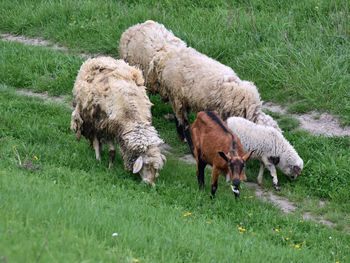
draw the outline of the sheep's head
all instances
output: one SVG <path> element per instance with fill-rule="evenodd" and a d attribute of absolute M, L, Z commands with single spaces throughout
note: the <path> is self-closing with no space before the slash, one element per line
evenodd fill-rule
<path fill-rule="evenodd" d="M 147 153 L 143 155 L 138 157 L 134 163 L 133 168 L 133 173 L 140 173 L 141 176 L 143 181 L 148 183 L 148 185 L 152 185 L 151 184 L 156 182 L 156 180 L 159 175 L 158 170 L 160 170 L 163 166 L 164 161 L 166 160 L 165 156 L 160 153 L 159 149 L 150 149 Z"/>
<path fill-rule="evenodd" d="M 299 159 L 293 162 L 289 161 L 283 162 L 283 159 L 278 165 L 278 166 L 290 179 L 291 180 L 295 180 L 299 174 L 300 176 L 303 168 L 303 161 L 301 158 L 297 158 Z"/>

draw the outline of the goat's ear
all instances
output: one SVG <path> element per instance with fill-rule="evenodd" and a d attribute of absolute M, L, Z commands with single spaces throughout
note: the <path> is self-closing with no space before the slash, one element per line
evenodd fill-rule
<path fill-rule="evenodd" d="M 277 165 L 280 161 L 280 160 L 279 156 L 272 156 L 268 157 L 268 160 L 275 165 Z"/>
<path fill-rule="evenodd" d="M 140 158 L 139 156 L 135 162 L 134 161 L 133 169 L 133 173 L 138 173 L 141 169 L 143 165 L 143 159 L 141 155 Z"/>
<path fill-rule="evenodd" d="M 244 162 L 248 161 L 252 154 L 255 150 L 251 150 L 251 151 L 245 154 L 242 158 L 244 161 Z"/>
<path fill-rule="evenodd" d="M 294 166 L 293 169 L 294 171 L 297 175 L 301 175 L 301 168 L 298 166 Z"/>
<path fill-rule="evenodd" d="M 223 152 L 218 152 L 218 153 L 227 163 L 229 161 L 225 153 Z"/>

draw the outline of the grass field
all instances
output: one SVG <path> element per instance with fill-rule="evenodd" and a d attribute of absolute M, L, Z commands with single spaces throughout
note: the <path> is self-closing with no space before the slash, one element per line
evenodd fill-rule
<path fill-rule="evenodd" d="M 297 204 L 298 210 L 293 214 L 287 215 L 271 205 L 256 198 L 251 189 L 243 185 L 240 199 L 235 200 L 230 189 L 221 177 L 216 199 L 210 201 L 210 172 L 206 171 L 206 186 L 204 191 L 198 191 L 195 166 L 178 161 L 177 157 L 189 152 L 188 147 L 178 141 L 174 122 L 164 119 L 163 115 L 172 111 L 169 105 L 163 104 L 158 96 L 152 96 L 153 108 L 153 123 L 162 137 L 173 149 L 155 187 L 149 188 L 140 182 L 139 176 L 124 172 L 121 157 L 117 156 L 117 166 L 109 171 L 106 151 L 102 156 L 102 162 L 95 161 L 93 152 L 84 139 L 78 144 L 69 128 L 71 110 L 50 102 L 17 94 L 16 90 L 23 89 L 70 97 L 76 74 L 84 59 L 74 55 L 80 52 L 105 53 L 116 57 L 120 34 L 131 25 L 151 18 L 163 23 L 178 36 L 200 51 L 232 67 L 242 78 L 254 81 L 264 99 L 286 105 L 294 112 L 304 112 L 312 109 L 339 114 L 344 124 L 350 124 L 349 18 L 347 1 L 300 1 L 296 2 L 264 1 L 237 2 L 217 1 L 131 1 L 127 3 L 111 1 L 6 1 L 0 3 L 0 31 L 42 37 L 68 47 L 71 51 L 67 52 L 0 41 L 0 262 L 250 262 L 350 262 L 350 172 L 348 168 L 350 157 L 350 138 L 343 137 L 326 138 L 291 129 L 299 124 L 290 118 L 278 118 L 286 137 L 297 150 L 305 164 L 303 174 L 293 183 L 280 173 L 281 194 Z M 301 219 L 301 215 L 305 210 L 336 223 L 334 228 Z M 249 180 L 256 181 L 258 162 L 248 162 L 247 173 Z M 272 190 L 271 179 L 266 171 L 264 178 L 264 189 Z M 327 203 L 319 207 L 319 199 Z"/>

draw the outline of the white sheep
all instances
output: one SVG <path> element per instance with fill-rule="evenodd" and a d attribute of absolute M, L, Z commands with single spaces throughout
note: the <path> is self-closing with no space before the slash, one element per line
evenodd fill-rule
<path fill-rule="evenodd" d="M 75 108 L 72 114 L 71 125 L 71 129 L 77 133 L 77 140 L 80 140 L 81 135 L 85 136 L 93 145 L 96 155 L 96 159 L 100 160 L 100 146 L 104 141 L 108 142 L 110 159 L 109 166 L 112 167 L 115 156 L 115 152 L 114 137 L 119 145 L 119 150 L 123 158 L 125 169 L 134 173 L 140 172 L 142 179 L 150 184 L 155 181 L 158 174 L 158 170 L 162 168 L 165 158 L 161 153 L 159 147 L 163 142 L 158 136 L 157 132 L 151 123 L 151 108 L 152 104 L 146 94 L 143 77 L 140 70 L 130 66 L 122 60 L 116 60 L 110 57 L 99 57 L 85 61 L 79 71 L 73 90 L 73 105 Z"/>
<path fill-rule="evenodd" d="M 241 80 L 231 68 L 193 49 L 188 47 L 162 25 L 152 21 L 148 21 L 142 24 L 136 25 L 125 31 L 121 38 L 119 46 L 119 53 L 121 57 L 131 64 L 139 66 L 142 70 L 147 80 L 146 85 L 148 90 L 153 93 L 159 93 L 164 101 L 169 100 L 175 114 L 177 122 L 177 128 L 180 138 L 186 137 L 192 150 L 187 114 L 190 109 L 195 112 L 202 111 L 217 111 L 224 120 L 230 116 L 241 116 L 255 122 L 274 127 L 281 131 L 276 122 L 269 116 L 261 111 L 262 101 L 256 87 L 252 82 Z"/>
<path fill-rule="evenodd" d="M 279 131 L 272 127 L 257 124 L 240 117 L 231 117 L 227 119 L 227 125 L 240 139 L 244 149 L 244 152 L 248 152 L 254 149 L 256 151 L 252 154 L 251 158 L 260 160 L 260 168 L 258 176 L 258 184 L 261 185 L 263 176 L 264 168 L 265 167 L 269 170 L 272 177 L 275 189 L 280 191 L 280 188 L 277 177 L 276 166 L 292 180 L 296 179 L 298 175 L 300 175 L 303 168 L 303 161 L 293 147 L 284 137 Z"/>
<path fill-rule="evenodd" d="M 170 31 L 166 29 L 163 25 L 151 20 L 149 20 L 141 24 L 137 24 L 127 29 L 122 35 L 120 40 L 118 49 L 120 57 L 126 61 L 131 65 L 135 66 L 143 71 L 147 88 L 153 94 L 159 93 L 159 86 L 158 79 L 153 70 L 150 70 L 150 64 L 157 52 L 161 50 L 163 47 L 168 45 L 174 47 L 185 47 L 187 46 L 185 42 L 178 38 Z M 163 94 L 162 98 L 166 101 L 166 94 Z"/>

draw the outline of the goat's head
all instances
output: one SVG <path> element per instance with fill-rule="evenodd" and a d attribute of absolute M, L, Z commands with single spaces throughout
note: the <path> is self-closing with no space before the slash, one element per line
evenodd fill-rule
<path fill-rule="evenodd" d="M 240 193 L 239 190 L 240 182 L 240 178 L 243 177 L 245 164 L 246 162 L 254 151 L 254 149 L 243 156 L 236 155 L 231 151 L 226 154 L 223 152 L 218 152 L 221 157 L 228 163 L 230 180 L 231 180 L 232 184 L 232 189 L 236 197 L 238 197 Z"/>

